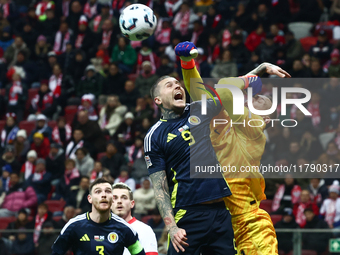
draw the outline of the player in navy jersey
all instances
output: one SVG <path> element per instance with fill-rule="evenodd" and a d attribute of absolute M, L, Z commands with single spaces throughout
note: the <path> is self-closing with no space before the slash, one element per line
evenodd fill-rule
<path fill-rule="evenodd" d="M 219 178 L 210 179 L 190 178 L 190 161 L 195 162 L 195 165 L 216 166 L 218 162 L 210 140 L 210 130 L 209 126 L 211 119 L 221 111 L 222 107 L 218 101 L 217 106 L 212 100 L 207 100 L 207 111 L 210 115 L 201 115 L 201 101 L 186 105 L 185 91 L 179 82 L 174 78 L 167 76 L 160 78 L 151 89 L 151 95 L 155 102 L 161 109 L 163 117 L 148 132 L 144 141 L 145 159 L 154 188 L 157 204 L 166 226 L 171 240 L 169 244 L 168 254 L 213 254 L 217 255 L 236 254 L 233 230 L 231 224 L 231 216 L 225 206 L 222 198 L 231 195 L 228 185 L 219 172 Z"/>
<path fill-rule="evenodd" d="M 128 223 L 119 217 L 112 213 L 110 209 L 113 201 L 112 188 L 111 184 L 100 177 L 91 184 L 88 200 L 92 205 L 92 211 L 80 215 L 70 220 L 64 227 L 52 247 L 52 255 L 63 255 L 71 248 L 75 255 L 114 255 L 123 254 L 124 246 L 128 249 L 132 255 L 145 255 L 144 250 L 139 241 L 137 233 L 130 227 Z"/>

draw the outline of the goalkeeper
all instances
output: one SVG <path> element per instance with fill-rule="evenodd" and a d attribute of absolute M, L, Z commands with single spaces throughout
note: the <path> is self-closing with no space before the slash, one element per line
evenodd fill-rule
<path fill-rule="evenodd" d="M 265 183 L 262 175 L 258 172 L 240 173 L 233 173 L 225 172 L 224 175 L 232 192 L 232 196 L 224 198 L 225 203 L 232 216 L 232 221 L 238 254 L 245 255 L 254 254 L 278 254 L 276 234 L 270 217 L 267 212 L 259 208 L 260 201 L 266 199 L 264 192 L 265 187 Z M 247 107 L 244 107 L 244 115 L 233 115 L 233 100 L 232 93 L 227 89 L 215 89 L 219 95 L 223 94 L 222 101 L 224 108 L 215 119 L 227 119 L 229 124 L 213 126 L 213 119 L 210 128 L 211 132 L 210 137 L 219 162 L 223 166 L 234 166 L 238 169 L 245 167 L 259 166 L 266 142 L 266 138 L 263 132 L 266 126 L 258 127 L 251 127 L 247 125 L 240 124 L 231 126 L 230 122 L 247 123 L 252 120 L 252 126 L 260 126 L 263 122 L 268 124 L 271 118 L 275 118 L 277 116 L 261 116 L 250 113 Z M 270 74 L 274 74 L 280 77 L 291 77 L 288 73 L 274 65 L 264 63 L 248 74 L 242 77 L 242 80 L 234 78 L 223 78 L 217 83 L 222 84 L 234 85 L 241 89 L 245 89 L 249 86 L 253 88 L 253 105 L 256 110 L 266 110 L 271 108 L 272 102 L 268 97 L 257 95 L 261 91 L 262 85 L 260 78 L 257 75 L 261 76 L 266 72 Z M 185 42 L 177 45 L 175 49 L 177 55 L 181 57 L 183 77 L 186 88 L 194 101 L 201 99 L 201 95 L 205 91 L 200 89 L 195 89 L 198 87 L 205 88 L 201 84 L 202 80 L 194 65 L 193 57 L 189 52 L 196 48 L 192 43 Z M 194 82 L 195 86 L 190 86 L 190 82 Z M 194 91 L 189 88 L 195 88 Z"/>

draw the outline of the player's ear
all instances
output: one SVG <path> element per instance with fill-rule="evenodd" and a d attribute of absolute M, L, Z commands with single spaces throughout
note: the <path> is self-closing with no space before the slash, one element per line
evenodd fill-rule
<path fill-rule="evenodd" d="M 157 105 L 158 106 L 162 104 L 162 100 L 158 97 L 156 97 L 155 96 L 154 101 Z"/>
<path fill-rule="evenodd" d="M 89 203 L 92 204 L 92 198 L 90 194 L 87 196 L 87 198 Z"/>
<path fill-rule="evenodd" d="M 133 199 L 131 202 L 131 209 L 133 209 L 135 205 L 135 201 Z"/>

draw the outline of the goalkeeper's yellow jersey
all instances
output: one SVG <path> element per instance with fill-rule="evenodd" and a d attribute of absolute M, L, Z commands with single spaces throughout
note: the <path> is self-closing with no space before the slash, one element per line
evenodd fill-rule
<path fill-rule="evenodd" d="M 246 126 L 240 125 L 235 125 L 231 126 L 231 120 L 226 110 L 224 110 L 214 119 L 224 119 L 228 120 L 228 124 L 224 125 L 218 125 L 213 128 L 213 119 L 210 126 L 211 133 L 210 137 L 218 159 L 222 167 L 225 166 L 235 166 L 236 172 L 225 172 L 224 176 L 227 181 L 231 191 L 232 195 L 224 199 L 227 207 L 230 211 L 231 215 L 238 215 L 246 213 L 258 208 L 260 201 L 266 199 L 264 192 L 265 186 L 265 182 L 263 176 L 258 172 L 240 172 L 242 168 L 260 165 L 260 161 L 265 148 L 266 138 L 263 132 L 265 125 L 256 128 L 248 126 L 248 121 L 252 118 L 251 125 L 260 125 L 260 122 L 253 121 L 256 119 L 264 121 L 262 117 L 250 113 L 245 106 L 245 113 L 236 122 L 241 122 L 245 121 Z M 202 81 L 200 75 L 195 67 L 191 70 L 182 69 L 184 82 L 187 90 L 192 97 L 198 99 L 201 90 L 190 91 L 190 80 L 196 85 L 191 87 L 195 88 L 198 83 Z M 239 87 L 244 87 L 244 83 L 242 79 L 226 78 L 226 84 L 230 84 Z"/>
<path fill-rule="evenodd" d="M 228 114 L 224 109 L 215 119 L 224 119 L 228 120 L 228 124 L 222 125 L 217 125 L 213 128 L 213 120 L 210 126 L 211 133 L 210 136 L 216 154 L 221 166 L 231 167 L 235 167 L 236 172 L 225 172 L 224 176 L 230 188 L 232 195 L 224 199 L 226 205 L 230 211 L 231 215 L 239 215 L 253 210 L 258 208 L 260 201 L 266 199 L 264 192 L 265 186 L 265 182 L 261 173 L 256 172 L 256 168 L 250 168 L 253 166 L 259 166 L 266 142 L 266 138 L 263 132 L 264 127 L 251 127 L 247 125 L 250 118 L 264 120 L 259 116 L 250 114 L 245 107 L 245 127 L 242 125 L 232 125 Z M 261 125 L 252 120 L 251 125 Z M 249 172 L 240 172 L 247 171 L 248 167 Z"/>

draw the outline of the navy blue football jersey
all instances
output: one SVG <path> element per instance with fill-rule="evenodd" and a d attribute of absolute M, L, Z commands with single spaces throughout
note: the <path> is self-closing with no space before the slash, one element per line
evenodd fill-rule
<path fill-rule="evenodd" d="M 71 219 L 64 227 L 52 247 L 52 255 L 64 255 L 70 248 L 75 255 L 114 255 L 123 254 L 124 250 L 124 247 L 128 248 L 131 254 L 145 254 L 143 248 L 139 242 L 137 233 L 123 219 L 112 213 L 110 213 L 110 217 L 107 222 L 99 223 L 92 221 L 89 215 L 89 212 L 88 212 Z"/>
<path fill-rule="evenodd" d="M 161 119 L 154 125 L 150 129 L 145 137 L 144 142 L 145 159 L 148 169 L 150 175 L 158 171 L 166 170 L 168 184 L 173 208 L 192 205 L 213 200 L 231 195 L 231 192 L 221 173 L 215 174 L 215 178 L 201 178 L 208 175 L 194 175 L 196 166 L 215 166 L 219 164 L 210 139 L 210 120 L 221 111 L 221 107 L 220 103 L 216 106 L 212 99 L 207 99 L 207 111 L 210 115 L 201 115 L 201 101 L 197 101 L 187 105 L 181 117 L 174 119 L 165 120 Z"/>

